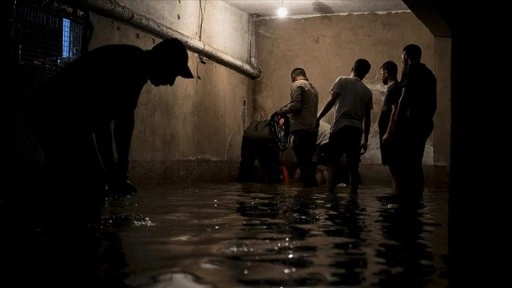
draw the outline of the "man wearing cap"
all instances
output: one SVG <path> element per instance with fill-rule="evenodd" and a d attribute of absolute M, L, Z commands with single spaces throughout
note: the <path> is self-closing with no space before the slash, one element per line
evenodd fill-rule
<path fill-rule="evenodd" d="M 110 45 L 102 46 L 87 52 L 61 69 L 39 87 L 34 95 L 31 114 L 35 130 L 44 155 L 48 183 L 53 195 L 60 198 L 59 192 L 69 196 L 77 191 L 93 192 L 107 188 L 114 194 L 128 194 L 137 192 L 135 187 L 128 179 L 128 159 L 134 125 L 134 116 L 140 94 L 148 80 L 153 86 L 173 85 L 177 77 L 194 78 L 188 66 L 188 53 L 183 43 L 177 39 L 164 39 L 148 51 L 132 45 Z M 101 193 L 89 193 L 103 197 Z"/>

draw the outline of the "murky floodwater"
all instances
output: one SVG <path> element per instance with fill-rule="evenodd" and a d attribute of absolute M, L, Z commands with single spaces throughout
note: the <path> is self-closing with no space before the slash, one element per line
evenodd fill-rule
<path fill-rule="evenodd" d="M 448 191 L 426 191 L 420 209 L 405 209 L 392 197 L 390 188 L 361 186 L 358 196 L 348 196 L 348 188 L 338 188 L 336 195 L 326 193 L 325 189 L 301 188 L 289 185 L 273 186 L 251 183 L 229 183 L 221 185 L 194 185 L 165 188 L 141 189 L 137 195 L 118 199 L 109 199 L 102 211 L 101 225 L 79 230 L 71 221 L 59 223 L 51 232 L 16 224 L 5 232 L 2 254 L 9 254 L 5 272 L 19 288 L 25 283 L 35 284 L 43 283 L 56 287 L 264 287 L 447 287 L 446 266 L 447 251 Z M 61 219 L 73 219 L 71 215 L 61 215 Z"/>
<path fill-rule="evenodd" d="M 447 191 L 426 191 L 422 207 L 416 210 L 401 208 L 390 194 L 390 189 L 383 187 L 362 187 L 358 196 L 349 196 L 346 188 L 339 188 L 335 196 L 327 194 L 324 189 L 306 189 L 284 185 L 280 186 L 231 183 L 226 185 L 208 185 L 186 186 L 142 190 L 134 197 L 110 201 L 104 211 L 100 234 L 118 251 L 117 258 L 112 258 L 110 266 L 118 268 L 104 271 L 104 277 L 117 276 L 118 280 L 132 287 L 393 287 L 447 287 L 446 271 L 447 237 Z"/>

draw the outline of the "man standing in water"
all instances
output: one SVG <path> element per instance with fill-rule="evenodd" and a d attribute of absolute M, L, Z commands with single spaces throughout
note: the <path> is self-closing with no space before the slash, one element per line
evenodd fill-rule
<path fill-rule="evenodd" d="M 362 81 L 371 69 L 371 65 L 368 60 L 360 58 L 356 60 L 352 67 L 350 76 L 341 76 L 336 79 L 330 90 L 331 97 L 321 111 L 317 118 L 317 127 L 319 127 L 320 120 L 336 105 L 336 109 L 334 122 L 332 126 L 328 144 L 328 159 L 332 162 L 328 165 L 327 174 L 327 186 L 328 192 L 334 192 L 336 187 L 333 175 L 333 168 L 340 160 L 343 154 L 345 154 L 350 175 L 350 189 L 351 193 L 357 193 L 360 183 L 359 165 L 360 161 L 360 156 L 366 152 L 371 123 L 371 110 L 373 109 L 372 92 Z"/>
<path fill-rule="evenodd" d="M 318 187 L 316 180 L 316 168 L 313 162 L 313 158 L 316 148 L 316 143 L 318 130 L 315 126 L 315 122 L 318 109 L 318 90 L 309 80 L 303 68 L 294 68 L 291 72 L 291 79 L 292 83 L 290 91 L 290 102 L 276 113 L 283 116 L 289 115 L 291 127 L 290 130 L 293 137 L 292 144 L 292 148 L 301 173 L 301 177 L 304 187 Z"/>
<path fill-rule="evenodd" d="M 403 68 L 401 81 L 402 87 L 402 94 L 397 109 L 395 123 L 391 131 L 390 138 L 397 146 L 400 152 L 398 160 L 398 176 L 399 178 L 398 189 L 399 194 L 407 199 L 418 200 L 422 197 L 424 188 L 424 176 L 422 164 L 426 142 L 433 131 L 434 121 L 433 121 L 437 106 L 437 80 L 434 74 L 425 64 L 421 62 L 422 51 L 419 45 L 413 44 L 408 44 L 403 48 L 402 57 Z"/>
<path fill-rule="evenodd" d="M 34 96 L 32 106 L 32 119 L 43 154 L 47 172 L 45 197 L 58 201 L 62 198 L 70 200 L 78 197 L 84 213 L 88 212 L 92 204 L 103 198 L 106 187 L 114 194 L 134 194 L 137 188 L 128 180 L 129 155 L 134 124 L 135 111 L 141 91 L 148 81 L 155 86 L 173 86 L 177 77 L 194 78 L 188 66 L 188 53 L 183 43 L 176 38 L 162 40 L 149 50 L 130 45 L 106 45 L 87 52 L 68 64 L 39 87 Z"/>
<path fill-rule="evenodd" d="M 386 61 L 380 68 L 382 84 L 387 85 L 387 87 L 378 121 L 381 161 L 382 165 L 388 166 L 392 180 L 393 191 L 396 191 L 397 187 L 396 162 L 397 153 L 399 153 L 391 141 L 389 141 L 390 136 L 390 132 L 393 128 L 398 104 L 402 91 L 400 84 L 397 78 L 398 70 L 398 65 L 392 61 Z"/>

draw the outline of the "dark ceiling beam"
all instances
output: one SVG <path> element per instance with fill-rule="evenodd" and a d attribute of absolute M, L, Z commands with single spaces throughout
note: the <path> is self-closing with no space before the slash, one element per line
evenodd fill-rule
<path fill-rule="evenodd" d="M 454 24 L 453 20 L 452 5 L 449 4 L 450 0 L 438 1 L 440 0 L 402 0 L 404 3 L 419 20 L 426 25 L 426 26 L 435 37 L 451 37 L 453 32 Z"/>

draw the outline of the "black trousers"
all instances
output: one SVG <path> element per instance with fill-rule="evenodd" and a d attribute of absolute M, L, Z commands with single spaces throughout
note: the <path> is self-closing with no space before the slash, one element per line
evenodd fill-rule
<path fill-rule="evenodd" d="M 413 200 L 417 200 L 422 197 L 425 185 L 425 181 L 423 167 L 423 159 L 426 142 L 433 130 L 431 127 L 422 128 L 418 126 L 414 126 L 409 129 L 399 130 L 395 138 L 396 142 L 397 156 L 394 163 L 397 171 L 397 190 L 403 197 Z"/>
<path fill-rule="evenodd" d="M 292 132 L 293 138 L 292 143 L 292 147 L 301 175 L 301 179 L 303 183 L 306 187 L 318 186 L 316 182 L 316 166 L 313 161 L 313 157 L 316 150 L 316 143 L 318 131 L 296 130 Z"/>
<path fill-rule="evenodd" d="M 341 159 L 345 154 L 350 177 L 349 182 L 353 191 L 357 192 L 361 179 L 359 172 L 361 149 L 361 141 L 363 132 L 359 127 L 348 125 L 346 125 L 331 133 L 328 144 L 328 157 L 330 161 L 330 166 L 334 169 Z"/>

